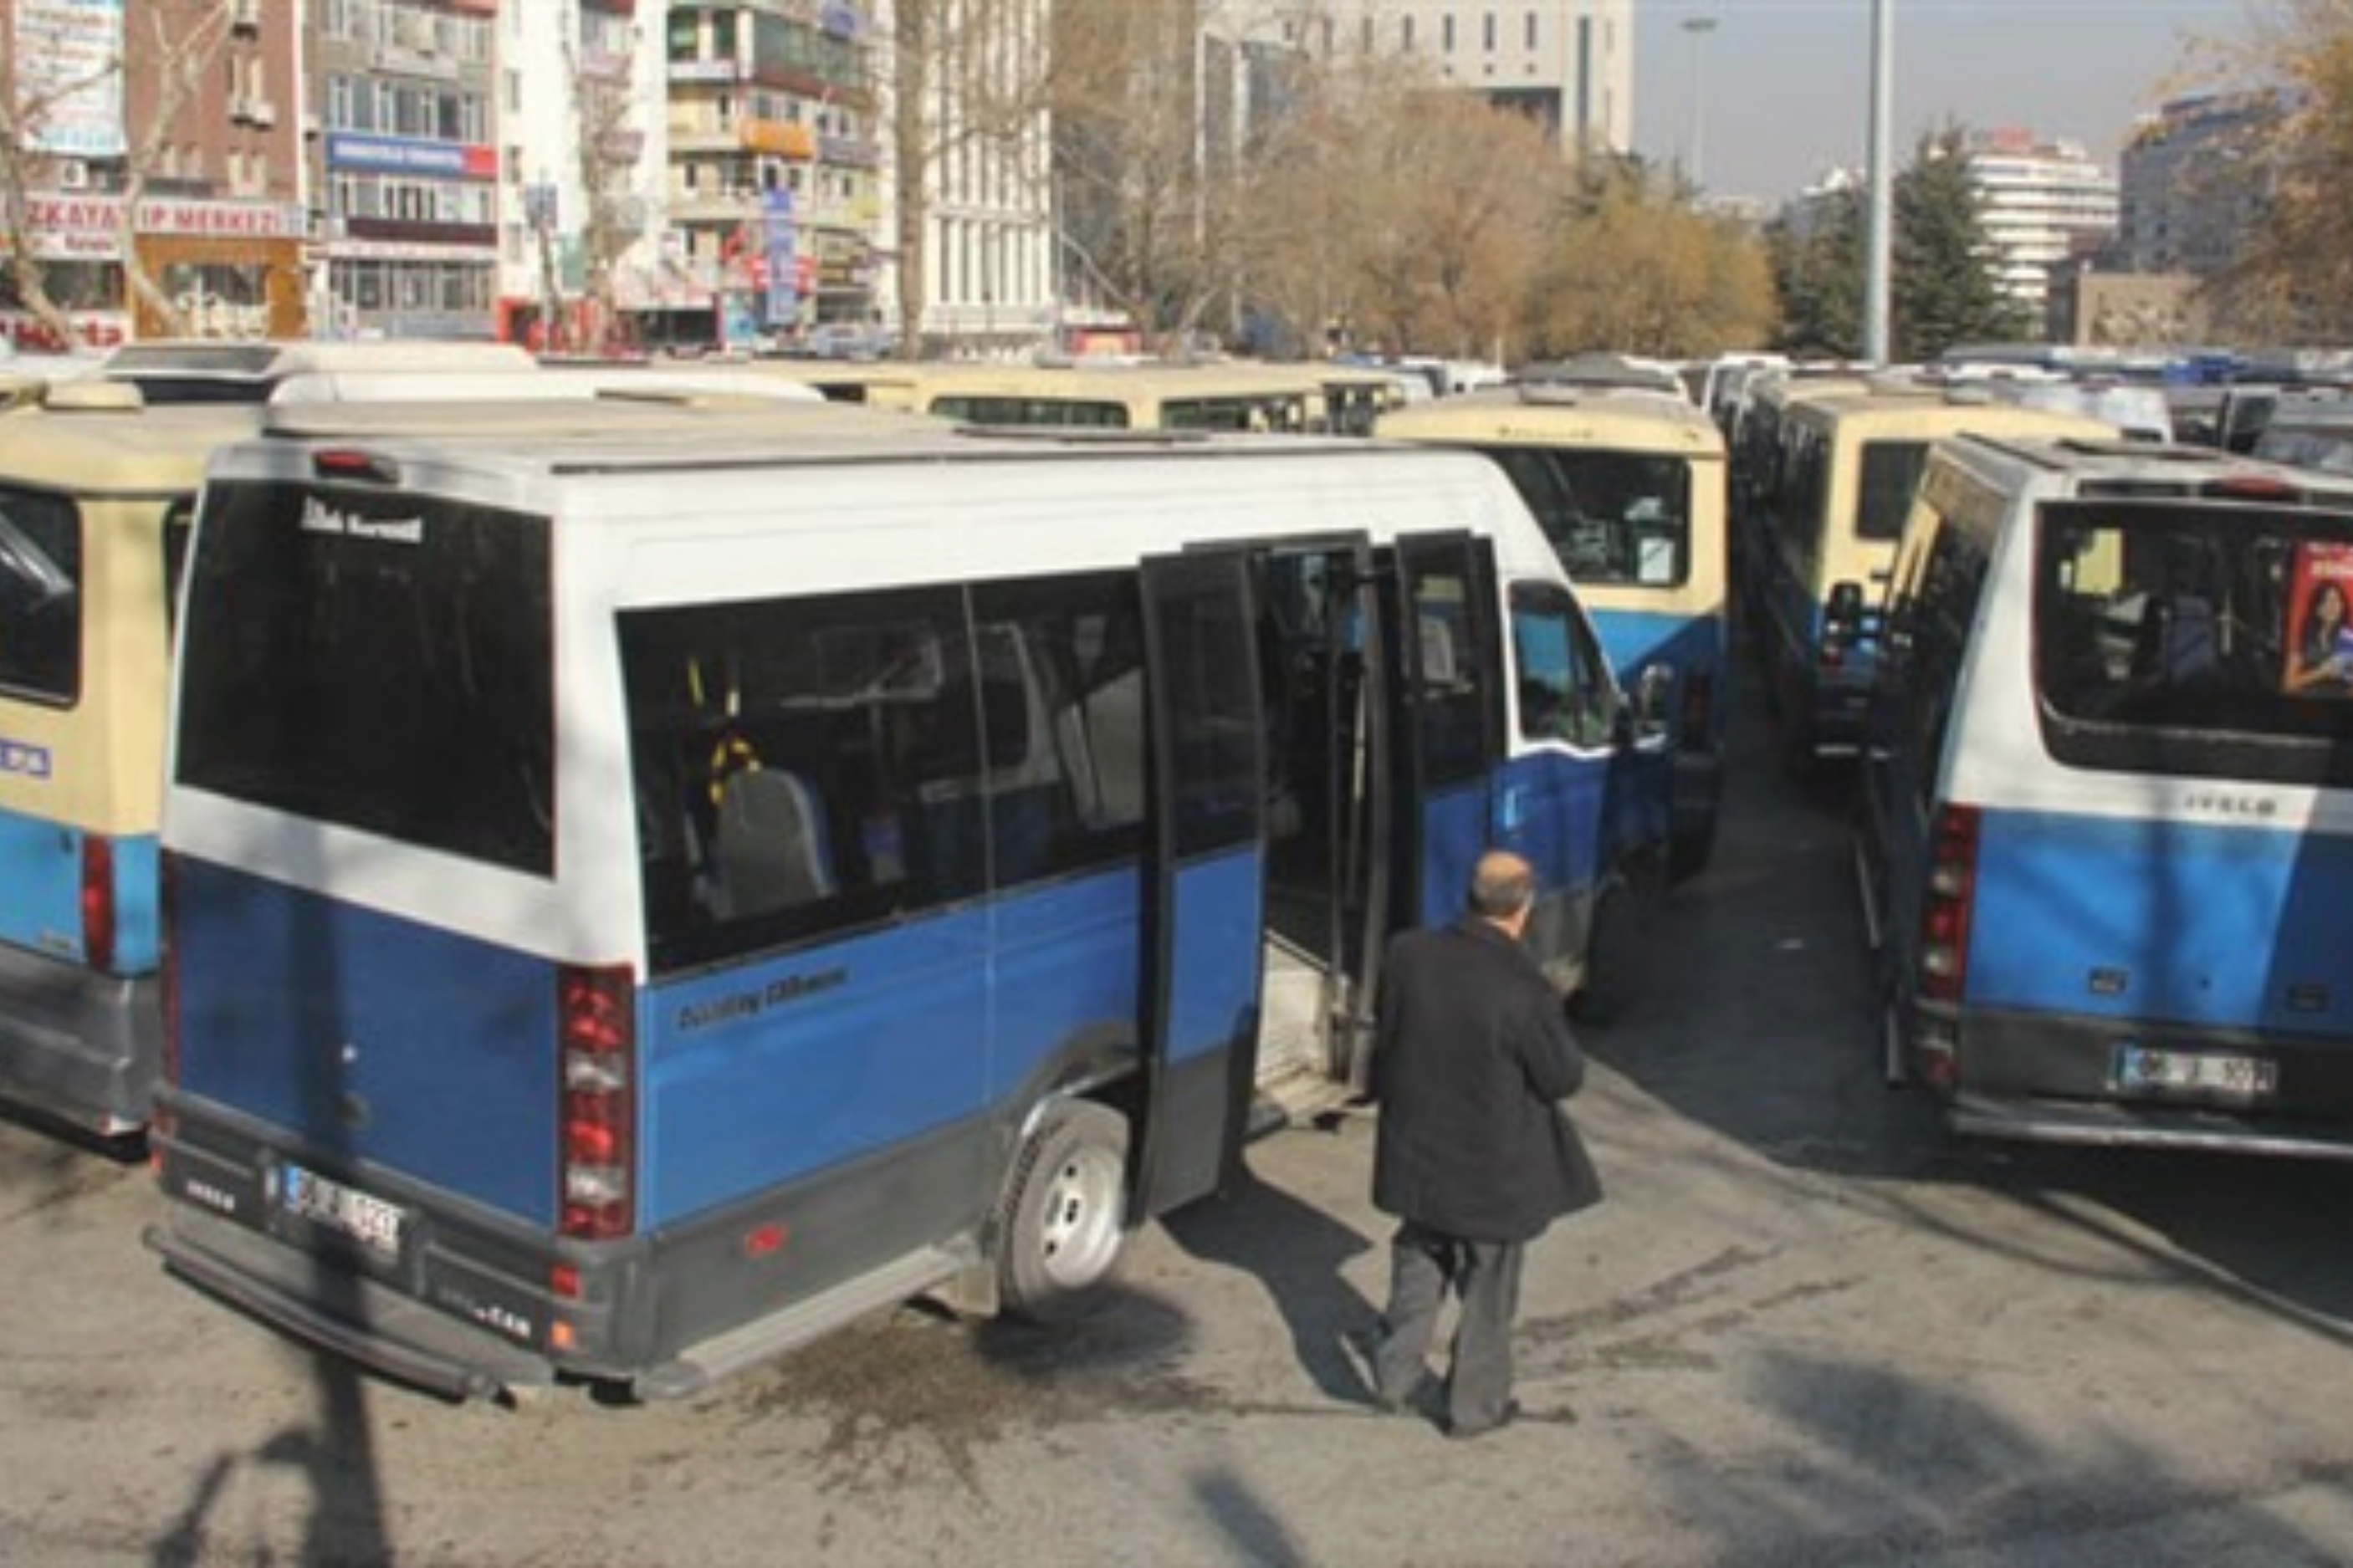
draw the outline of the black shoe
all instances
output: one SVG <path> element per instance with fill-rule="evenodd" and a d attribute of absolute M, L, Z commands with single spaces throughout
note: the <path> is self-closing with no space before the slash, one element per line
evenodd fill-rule
<path fill-rule="evenodd" d="M 1449 1421 L 1444 1432 L 1448 1437 L 1465 1440 L 1482 1436 L 1504 1429 L 1514 1424 L 1523 1412 L 1520 1403 L 1516 1399 L 1508 1401 L 1499 1416 L 1492 1422 L 1473 1426 L 1464 1426 Z"/>

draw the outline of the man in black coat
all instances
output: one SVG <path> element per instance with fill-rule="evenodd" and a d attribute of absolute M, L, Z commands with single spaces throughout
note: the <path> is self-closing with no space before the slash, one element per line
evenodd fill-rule
<path fill-rule="evenodd" d="M 1444 1392 L 1445 1426 L 1451 1436 L 1469 1437 L 1504 1426 L 1515 1415 L 1511 1342 L 1525 1247 L 1556 1217 L 1595 1204 L 1602 1194 L 1591 1163 L 1559 1102 L 1581 1087 L 1585 1064 L 1552 986 L 1520 942 L 1534 900 L 1535 878 L 1526 862 L 1507 851 L 1489 851 L 1475 866 L 1466 914 L 1453 926 L 1404 933 L 1392 942 L 1381 984 L 1374 1085 L 1380 1108 L 1372 1197 L 1377 1206 L 1402 1221 L 1392 1243 L 1392 1289 L 1381 1335 L 1370 1352 L 1375 1398 L 1385 1410 L 1408 1408 L 1429 1375 L 1426 1356 L 1449 1290 L 1461 1306 Z"/>

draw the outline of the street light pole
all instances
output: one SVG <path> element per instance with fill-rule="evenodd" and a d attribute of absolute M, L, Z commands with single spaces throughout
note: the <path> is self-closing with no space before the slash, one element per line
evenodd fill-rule
<path fill-rule="evenodd" d="M 1706 39 L 1718 25 L 1715 16 L 1694 16 L 1683 19 L 1682 26 L 1694 39 L 1693 95 L 1690 134 L 1687 151 L 1687 177 L 1694 192 L 1704 188 L 1704 141 L 1706 97 Z"/>
<path fill-rule="evenodd" d="M 1864 339 L 1864 360 L 1875 366 L 1885 366 L 1891 354 L 1893 196 L 1892 152 L 1893 0 L 1873 0 L 1869 175 Z"/>

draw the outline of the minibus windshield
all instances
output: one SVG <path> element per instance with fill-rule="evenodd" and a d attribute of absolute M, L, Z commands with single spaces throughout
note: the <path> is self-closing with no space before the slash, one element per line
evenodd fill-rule
<path fill-rule="evenodd" d="M 1686 459 L 1674 455 L 1511 445 L 1482 448 L 1502 465 L 1537 519 L 1573 580 L 1581 584 L 1630 584 L 1670 588 L 1686 583 L 1690 571 L 1691 470 Z"/>
<path fill-rule="evenodd" d="M 2071 502 L 2045 507 L 2040 525 L 2035 605 L 2035 672 L 2046 738 L 2059 760 L 2086 766 L 2294 783 L 2353 784 L 2353 625 L 2346 611 L 2353 588 L 2353 517 L 2200 502 Z"/>
<path fill-rule="evenodd" d="M 549 532 L 545 520 L 402 493 L 283 484 L 223 483 L 210 489 L 197 527 L 185 621 L 178 779 L 188 786 L 522 871 L 553 873 L 554 808 Z"/>

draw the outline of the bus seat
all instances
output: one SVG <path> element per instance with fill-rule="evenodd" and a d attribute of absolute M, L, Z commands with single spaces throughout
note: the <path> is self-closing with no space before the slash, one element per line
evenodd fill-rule
<path fill-rule="evenodd" d="M 782 770 L 756 768 L 733 775 L 723 787 L 717 816 L 715 855 L 727 916 L 736 918 L 775 911 L 827 897 L 835 890 L 835 882 L 825 844 L 822 810 L 811 788 L 797 775 Z"/>
<path fill-rule="evenodd" d="M 2138 674 L 2155 683 L 2176 686 L 2200 683 L 2218 675 L 2221 664 L 2218 618 L 2213 605 L 2202 598 L 2183 594 L 2151 600 L 2144 627 Z"/>
<path fill-rule="evenodd" d="M 1138 821 L 1143 816 L 1145 787 L 1142 671 L 1133 669 L 1059 710 L 1053 721 L 1056 739 L 1083 822 L 1096 827 Z"/>

